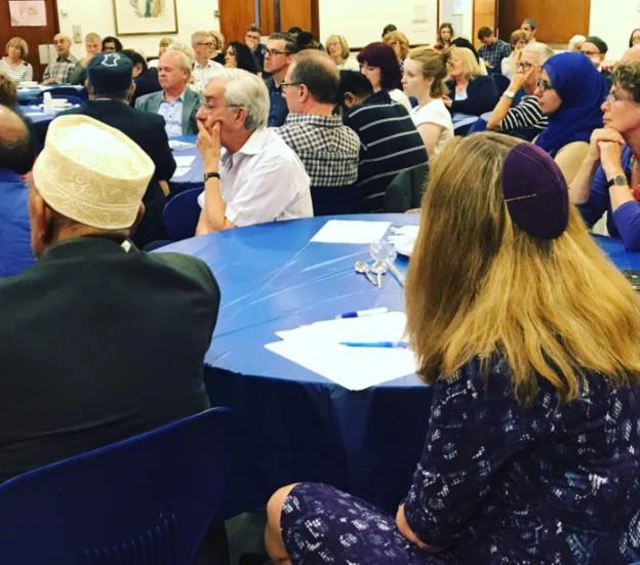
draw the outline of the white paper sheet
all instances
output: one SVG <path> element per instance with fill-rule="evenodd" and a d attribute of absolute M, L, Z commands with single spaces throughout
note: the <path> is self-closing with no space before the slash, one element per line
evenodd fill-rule
<path fill-rule="evenodd" d="M 375 348 L 355 348 L 333 344 L 306 343 L 295 340 L 286 340 L 265 345 L 267 349 L 308 369 L 349 390 L 360 391 L 375 385 L 415 373 L 416 365 L 413 353 L 407 349 Z"/>
<path fill-rule="evenodd" d="M 190 171 L 190 167 L 177 167 L 172 178 L 179 178 L 189 173 Z"/>
<path fill-rule="evenodd" d="M 384 237 L 391 224 L 390 222 L 353 221 L 344 220 L 329 220 L 313 237 L 310 241 L 318 243 L 340 243 L 369 244 Z"/>
<path fill-rule="evenodd" d="M 384 314 L 355 318 L 320 321 L 294 329 L 275 332 L 283 340 L 265 345 L 267 349 L 332 381 L 350 390 L 362 390 L 372 386 L 414 373 L 416 369 L 415 357 L 409 349 L 376 347 L 352 347 L 341 345 L 340 342 L 377 342 L 384 341 L 397 342 L 403 339 L 407 319 L 403 312 L 389 312 Z"/>
<path fill-rule="evenodd" d="M 196 157 L 195 155 L 182 155 L 178 156 L 174 156 L 175 161 L 178 168 L 187 168 L 191 167 L 191 166 L 194 161 Z"/>
<path fill-rule="evenodd" d="M 189 149 L 195 147 L 195 144 L 174 139 L 169 139 L 169 147 L 173 150 L 178 150 Z"/>

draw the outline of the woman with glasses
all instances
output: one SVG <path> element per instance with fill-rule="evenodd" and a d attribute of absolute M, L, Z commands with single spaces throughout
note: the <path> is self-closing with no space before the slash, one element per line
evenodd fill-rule
<path fill-rule="evenodd" d="M 404 62 L 408 54 L 410 47 L 409 41 L 406 35 L 400 31 L 396 30 L 388 33 L 383 37 L 383 42 L 391 47 L 396 54 L 402 72 L 404 69 Z"/>
<path fill-rule="evenodd" d="M 472 116 L 478 116 L 493 109 L 498 99 L 498 93 L 493 79 L 485 74 L 475 55 L 470 49 L 453 46 L 449 51 L 447 66 L 450 79 L 446 82 L 451 95 L 443 97 L 445 104 L 450 110 L 452 114 L 462 114 Z"/>
<path fill-rule="evenodd" d="M 394 102 L 402 104 L 409 111 L 411 111 L 411 105 L 409 99 L 402 90 L 402 74 L 397 57 L 393 49 L 383 42 L 373 42 L 364 47 L 360 52 L 357 57 L 361 72 L 368 78 L 372 85 L 375 93 L 385 89 L 388 92 L 390 97 Z"/>
<path fill-rule="evenodd" d="M 350 57 L 350 49 L 348 44 L 346 38 L 340 35 L 330 35 L 325 42 L 327 52 L 336 65 L 339 70 L 348 70 L 359 71 L 359 65 L 355 58 Z"/>
<path fill-rule="evenodd" d="M 485 133 L 449 141 L 433 165 L 422 205 L 420 232 L 409 265 L 406 284 L 407 335 L 421 378 L 432 387 L 433 397 L 425 445 L 405 498 L 393 514 L 329 485 L 305 482 L 285 486 L 274 493 L 267 506 L 266 547 L 274 563 L 309 564 L 477 565 L 626 564 L 637 558 L 640 487 L 640 428 L 637 424 L 640 406 L 640 301 L 624 277 L 599 250 L 568 198 L 566 184 L 555 162 L 539 148 L 499 134 Z"/>
<path fill-rule="evenodd" d="M 534 94 L 541 67 L 548 59 L 554 56 L 554 51 L 544 43 L 532 42 L 524 47 L 516 72 L 513 76 L 508 88 L 504 92 L 492 112 L 487 124 L 487 129 L 494 130 L 519 137 L 528 141 L 532 140 L 548 127 L 548 117 L 541 112 L 538 99 Z M 525 93 L 514 107 L 514 101 L 520 93 Z"/>
<path fill-rule="evenodd" d="M 248 46 L 240 42 L 232 41 L 227 47 L 225 54 L 225 66 L 229 68 L 239 68 L 247 71 L 253 74 L 258 74 L 258 69 L 255 60 Z"/>
<path fill-rule="evenodd" d="M 602 111 L 600 107 L 604 101 L 608 90 L 606 81 L 587 57 L 579 53 L 561 53 L 545 61 L 535 92 L 542 112 L 548 116 L 549 126 L 534 142 L 552 156 L 560 167 L 568 183 L 572 182 L 587 153 L 592 132 L 596 129 L 602 127 Z"/>
<path fill-rule="evenodd" d="M 578 205 L 584 219 L 590 227 L 607 212 L 607 226 L 610 236 L 621 238 L 627 249 L 636 251 L 640 250 L 640 148 L 640 61 L 618 64 L 612 75 L 612 89 L 602 106 L 604 114 L 604 129 L 598 129 L 593 132 L 587 155 L 570 188 L 570 199 Z"/>
<path fill-rule="evenodd" d="M 509 42 L 512 50 L 511 54 L 502 60 L 501 65 L 501 70 L 503 75 L 511 79 L 516 72 L 518 64 L 519 64 L 522 51 L 527 44 L 525 31 L 517 30 L 511 34 Z"/>

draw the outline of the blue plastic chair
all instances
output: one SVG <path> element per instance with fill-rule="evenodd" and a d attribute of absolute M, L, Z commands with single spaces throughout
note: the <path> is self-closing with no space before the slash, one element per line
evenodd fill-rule
<path fill-rule="evenodd" d="M 192 188 L 176 194 L 164 205 L 163 218 L 166 234 L 169 239 L 173 241 L 178 241 L 189 238 L 194 236 L 201 210 L 197 200 L 203 188 Z"/>
<path fill-rule="evenodd" d="M 230 409 L 214 408 L 131 438 L 20 475 L 0 486 L 0 562 L 13 565 L 54 564 L 182 565 L 190 564 L 221 500 L 230 462 Z"/>

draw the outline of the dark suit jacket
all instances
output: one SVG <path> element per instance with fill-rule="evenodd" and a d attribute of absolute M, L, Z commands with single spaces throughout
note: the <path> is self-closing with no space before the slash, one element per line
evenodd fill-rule
<path fill-rule="evenodd" d="M 0 457 L 0 481 L 51 462 L 129 437 L 207 408 L 209 403 L 203 380 L 203 359 L 211 340 L 219 308 L 220 290 L 207 265 L 193 257 L 169 253 L 149 255 L 134 248 L 127 253 L 118 242 L 102 237 L 85 237 L 65 241 L 50 248 L 32 268 L 17 276 L 0 280 Z"/>
<path fill-rule="evenodd" d="M 169 147 L 164 125 L 164 118 L 158 114 L 151 115 L 140 110 L 135 109 L 120 101 L 103 99 L 86 101 L 78 108 L 73 108 L 60 113 L 59 115 L 78 114 L 87 115 L 94 118 L 123 132 L 143 149 L 153 161 L 156 168 L 153 178 L 147 190 L 143 199 L 146 209 L 143 221 L 138 228 L 132 238 L 138 246 L 142 246 L 151 241 L 165 238 L 162 217 L 165 198 L 158 184 L 159 179 L 167 181 L 172 177 L 176 167 L 176 163 Z"/>
<path fill-rule="evenodd" d="M 470 82 L 467 88 L 468 99 L 461 101 L 457 101 L 453 100 L 455 93 L 455 85 L 452 79 L 446 82 L 449 89 L 450 95 L 453 101 L 450 109 L 451 113 L 460 113 L 478 116 L 486 112 L 490 112 L 495 106 L 499 98 L 499 96 L 496 85 L 491 76 L 479 76 Z"/>
<path fill-rule="evenodd" d="M 200 100 L 199 95 L 188 87 L 185 91 L 182 114 L 182 135 L 197 135 L 198 131 L 196 117 L 200 104 Z M 164 99 L 164 95 L 163 90 L 139 97 L 136 101 L 135 106 L 137 109 L 152 113 L 157 114 L 160 106 Z"/>

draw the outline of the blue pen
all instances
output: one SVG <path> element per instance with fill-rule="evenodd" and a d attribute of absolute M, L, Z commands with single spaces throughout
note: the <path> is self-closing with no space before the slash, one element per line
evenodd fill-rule
<path fill-rule="evenodd" d="M 380 308 L 375 308 L 357 311 L 349 312 L 335 316 L 336 319 L 342 319 L 362 317 L 372 315 L 383 314 L 388 312 L 388 308 L 384 307 L 378 307 Z"/>
<path fill-rule="evenodd" d="M 400 341 L 396 342 L 386 341 L 382 341 L 378 342 L 339 342 L 340 344 L 348 347 L 369 348 L 400 348 L 405 349 L 409 347 L 408 342 Z"/>

